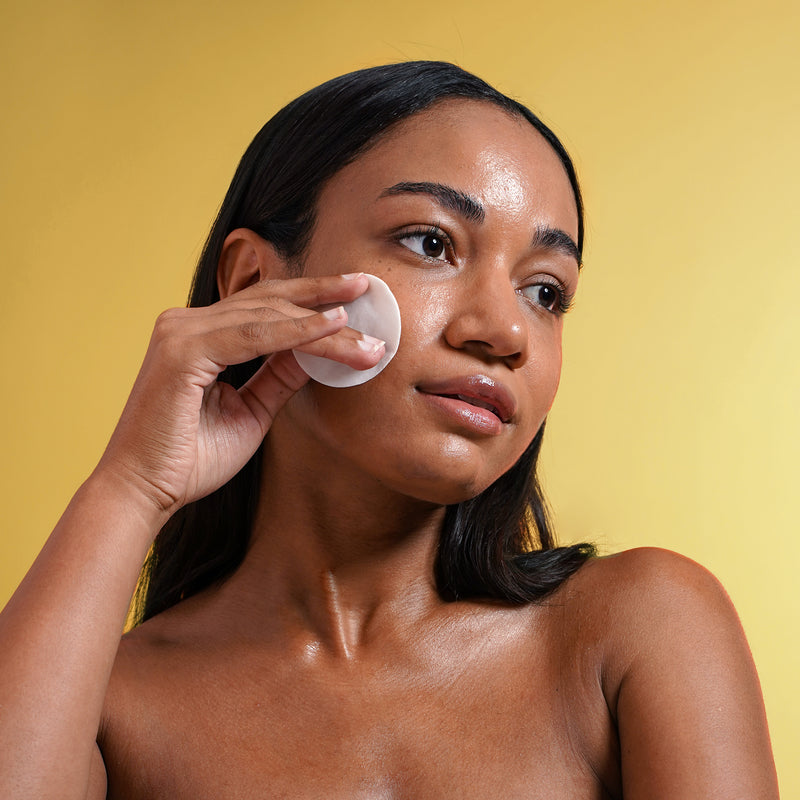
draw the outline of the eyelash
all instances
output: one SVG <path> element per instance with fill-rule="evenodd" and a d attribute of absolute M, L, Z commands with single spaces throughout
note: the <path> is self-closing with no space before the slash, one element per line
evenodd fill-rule
<path fill-rule="evenodd" d="M 452 241 L 449 236 L 437 225 L 427 225 L 404 231 L 397 235 L 396 239 L 405 247 L 424 259 L 434 262 L 450 262 L 453 251 Z M 443 254 L 446 258 L 433 257 L 415 250 L 404 242 L 411 239 L 433 237 L 440 239 L 444 247 Z"/>
<path fill-rule="evenodd" d="M 404 231 L 395 238 L 405 247 L 424 259 L 434 262 L 450 263 L 453 250 L 451 238 L 436 224 L 432 225 L 420 226 L 413 229 Z M 548 312 L 559 316 L 567 313 L 572 306 L 574 295 L 570 294 L 560 282 L 552 280 L 543 280 L 517 290 L 525 299 Z M 408 239 L 434 237 L 440 240 L 444 247 L 443 254 L 445 258 L 433 257 L 415 250 L 404 243 Z M 529 289 L 541 288 L 546 287 L 555 291 L 557 296 L 551 307 L 539 304 L 527 297 L 524 292 Z"/>
<path fill-rule="evenodd" d="M 574 297 L 574 295 L 568 293 L 564 287 L 558 282 L 554 280 L 541 280 L 536 283 L 531 284 L 518 290 L 526 299 L 530 299 L 523 293 L 528 289 L 539 289 L 546 287 L 555 291 L 557 296 L 551 307 L 539 304 L 532 300 L 529 300 L 546 311 L 559 316 L 565 314 L 571 309 Z"/>

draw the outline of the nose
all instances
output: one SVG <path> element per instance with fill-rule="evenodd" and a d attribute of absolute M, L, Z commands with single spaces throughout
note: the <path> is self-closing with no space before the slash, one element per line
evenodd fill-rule
<path fill-rule="evenodd" d="M 497 265 L 492 267 L 469 270 L 470 275 L 464 274 L 456 293 L 451 316 L 444 332 L 445 338 L 449 345 L 457 349 L 466 350 L 485 360 L 503 360 L 513 369 L 519 368 L 527 361 L 529 353 L 529 326 L 520 298 L 510 280 L 507 268 Z"/>

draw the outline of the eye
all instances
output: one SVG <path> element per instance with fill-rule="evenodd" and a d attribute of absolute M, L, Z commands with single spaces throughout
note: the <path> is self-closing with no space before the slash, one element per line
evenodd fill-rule
<path fill-rule="evenodd" d="M 433 227 L 422 230 L 407 232 L 398 237 L 398 241 L 413 252 L 425 258 L 446 261 L 449 242 L 447 236 L 437 228 Z"/>
<path fill-rule="evenodd" d="M 520 289 L 521 294 L 534 304 L 539 306 L 552 313 L 560 314 L 565 313 L 569 308 L 571 303 L 571 299 L 561 287 L 550 283 L 538 283 Z"/>

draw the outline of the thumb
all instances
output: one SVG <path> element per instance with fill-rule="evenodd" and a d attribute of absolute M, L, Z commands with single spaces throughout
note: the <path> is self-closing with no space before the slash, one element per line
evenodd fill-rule
<path fill-rule="evenodd" d="M 311 379 L 299 366 L 292 352 L 285 350 L 273 354 L 264 363 L 248 382 L 239 390 L 240 396 L 251 412 L 258 420 L 265 434 L 271 425 L 276 415 L 291 396 Z"/>

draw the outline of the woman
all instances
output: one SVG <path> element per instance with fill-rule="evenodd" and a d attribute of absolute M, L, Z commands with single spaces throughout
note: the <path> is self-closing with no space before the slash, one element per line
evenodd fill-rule
<path fill-rule="evenodd" d="M 162 314 L 125 411 L 100 463 L 75 498 L 1 619 L 3 797 L 114 797 L 627 798 L 778 797 L 762 702 L 746 641 L 723 589 L 699 566 L 667 552 L 642 550 L 594 560 L 589 546 L 554 549 L 533 469 L 559 376 L 562 319 L 577 286 L 583 236 L 581 200 L 572 165 L 558 140 L 530 112 L 451 64 L 410 63 L 354 73 L 319 87 L 278 112 L 244 156 L 200 260 L 190 307 Z M 384 344 L 349 328 L 342 306 L 367 291 L 367 272 L 386 280 L 400 305 L 404 333 L 396 356 L 378 376 L 360 386 L 335 390 L 308 380 L 291 352 L 294 348 L 367 370 L 384 356 Z M 139 626 L 117 641 L 141 564 L 160 528 L 141 582 Z"/>

